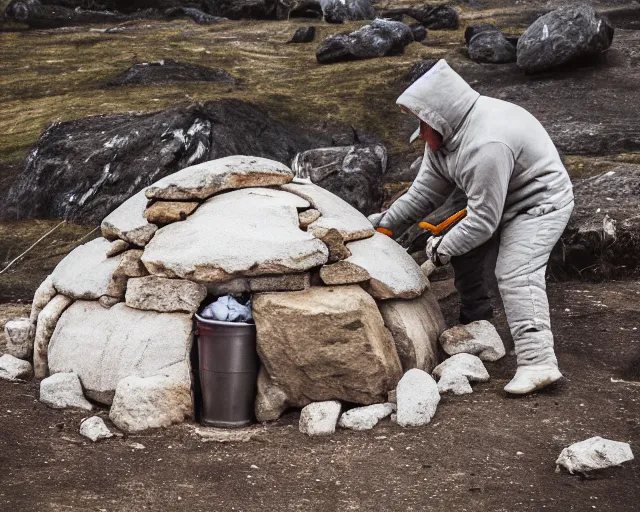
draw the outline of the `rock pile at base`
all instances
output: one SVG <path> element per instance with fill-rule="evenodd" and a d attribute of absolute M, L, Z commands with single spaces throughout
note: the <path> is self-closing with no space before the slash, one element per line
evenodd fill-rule
<path fill-rule="evenodd" d="M 203 304 L 228 293 L 251 295 L 261 367 L 255 413 L 259 420 L 277 419 L 288 406 L 311 407 L 305 415 L 308 434 L 322 433 L 335 428 L 340 410 L 339 400 L 364 405 L 383 403 L 408 368 L 432 369 L 437 363 L 436 342 L 445 325 L 437 303 L 428 292 L 428 282 L 417 264 L 392 240 L 375 232 L 365 216 L 337 196 L 309 182 L 295 182 L 292 170 L 277 162 L 256 157 L 232 156 L 192 166 L 164 178 L 131 197 L 102 221 L 102 236 L 73 250 L 36 291 L 31 316 L 8 324 L 12 347 L 24 358 L 33 357 L 36 376 L 42 379 L 40 400 L 52 407 L 93 408 L 85 397 L 110 407 L 109 419 L 127 433 L 168 426 L 193 417 L 191 355 L 194 336 L 193 315 Z M 331 428 L 318 421 L 315 402 L 338 403 L 331 410 Z M 371 423 L 370 415 L 348 422 L 354 411 L 344 420 L 354 428 Z"/>

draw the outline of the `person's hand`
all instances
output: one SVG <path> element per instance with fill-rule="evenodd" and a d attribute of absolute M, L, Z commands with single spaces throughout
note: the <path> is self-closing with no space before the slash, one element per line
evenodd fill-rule
<path fill-rule="evenodd" d="M 378 213 L 368 216 L 368 220 L 369 220 L 376 231 L 377 231 L 390 237 L 394 236 L 393 235 L 393 230 L 387 227 L 383 227 L 379 225 L 383 220 L 387 212 L 381 212 L 383 213 Z"/>
<path fill-rule="evenodd" d="M 428 259 L 437 267 L 445 265 L 450 262 L 450 257 L 442 254 L 438 253 L 438 249 L 442 241 L 442 237 L 437 236 L 433 236 L 428 239 L 426 250 L 426 254 Z"/>

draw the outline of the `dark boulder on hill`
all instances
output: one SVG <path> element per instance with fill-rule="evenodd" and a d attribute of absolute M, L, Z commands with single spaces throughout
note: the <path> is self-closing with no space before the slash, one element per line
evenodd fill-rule
<path fill-rule="evenodd" d="M 238 81 L 226 72 L 194 64 L 177 62 L 173 60 L 167 59 L 156 62 L 135 64 L 121 75 L 109 82 L 110 86 L 160 84 L 174 82 L 195 82 L 199 81 L 214 82 L 230 84 L 234 84 Z"/>
<path fill-rule="evenodd" d="M 560 9 L 548 13 L 536 20 L 524 33 L 518 41 L 517 50 L 517 58 L 518 66 L 528 73 L 535 73 L 572 63 L 578 60 L 592 59 L 611 46 L 613 39 L 614 29 L 608 21 L 591 7 L 586 5 L 576 7 Z"/>
<path fill-rule="evenodd" d="M 350 21 L 372 20 L 377 16 L 370 0 L 320 0 L 322 10 L 325 22 L 339 24 Z"/>
<path fill-rule="evenodd" d="M 0 206 L 0 217 L 5 219 L 62 218 L 84 223 L 97 223 L 121 203 L 146 186 L 169 174 L 201 162 L 237 154 L 265 157 L 289 164 L 297 153 L 315 147 L 328 145 L 328 137 L 276 121 L 259 107 L 239 100 L 222 100 L 183 108 L 173 108 L 149 114 L 120 114 L 89 117 L 72 121 L 55 123 L 48 127 L 28 153 L 23 171 L 11 186 L 6 200 Z"/>
<path fill-rule="evenodd" d="M 514 62 L 516 61 L 516 49 L 502 33 L 496 29 L 490 29 L 481 31 L 472 36 L 467 45 L 470 58 L 476 62 L 483 63 L 491 63 L 496 64 Z"/>
<path fill-rule="evenodd" d="M 77 25 L 101 23 L 118 23 L 146 16 L 159 17 L 159 13 L 155 10 L 151 13 L 138 13 L 134 15 L 128 15 L 117 12 L 74 9 L 62 6 L 52 5 L 44 5 L 37 0 L 23 0 L 11 2 L 5 10 L 2 17 L 5 21 L 13 21 L 26 24 L 31 28 L 40 29 L 49 29 Z"/>
<path fill-rule="evenodd" d="M 433 30 L 457 30 L 460 25 L 459 15 L 457 10 L 453 6 L 445 5 L 430 6 L 425 4 L 424 6 L 419 8 L 411 7 L 386 9 L 381 12 L 380 16 L 386 18 L 398 21 L 402 21 L 402 16 L 408 16 L 414 19 L 427 28 Z"/>
<path fill-rule="evenodd" d="M 317 61 L 322 64 L 353 60 L 367 59 L 402 54 L 405 46 L 413 42 L 413 32 L 409 26 L 401 22 L 380 19 L 376 19 L 370 24 L 348 34 L 339 34 L 328 37 L 320 44 L 316 51 Z"/>
<path fill-rule="evenodd" d="M 313 26 L 307 26 L 298 28 L 292 37 L 288 42 L 289 44 L 304 43 L 308 43 L 313 41 L 315 37 L 316 32 L 316 28 Z"/>
<path fill-rule="evenodd" d="M 164 15 L 170 19 L 182 17 L 188 17 L 198 24 L 205 25 L 209 25 L 225 19 L 227 19 L 223 17 L 210 15 L 196 8 L 182 7 L 174 7 L 176 8 L 171 8 L 164 11 Z"/>

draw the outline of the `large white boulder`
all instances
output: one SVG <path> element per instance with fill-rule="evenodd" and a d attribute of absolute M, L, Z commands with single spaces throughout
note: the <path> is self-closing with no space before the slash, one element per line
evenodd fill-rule
<path fill-rule="evenodd" d="M 279 185 L 290 182 L 293 178 L 293 172 L 285 165 L 275 161 L 258 157 L 235 155 L 206 162 L 183 169 L 160 180 L 146 189 L 146 198 L 183 201 L 198 199 L 206 199 L 219 192 L 226 190 L 240 189 L 248 187 L 261 187 Z"/>
<path fill-rule="evenodd" d="M 383 403 L 379 404 L 375 404 L 363 407 L 354 408 L 342 414 L 338 423 L 340 427 L 352 430 L 360 431 L 369 430 L 375 427 L 379 421 L 391 415 L 395 408 L 394 404 L 388 403 Z"/>
<path fill-rule="evenodd" d="M 253 315 L 257 330 L 257 348 L 262 362 L 272 382 L 286 393 L 288 406 L 303 406 L 312 401 L 321 401 L 335 399 L 366 405 L 383 401 L 388 391 L 394 388 L 402 373 L 392 337 L 385 327 L 374 300 L 357 285 L 334 287 L 311 287 L 306 291 L 258 294 L 253 301 Z"/>
<path fill-rule="evenodd" d="M 467 353 L 478 356 L 482 361 L 496 361 L 503 358 L 506 352 L 503 342 L 494 326 L 489 322 L 485 320 L 481 320 L 464 325 L 458 325 L 443 332 L 440 337 L 440 342 L 445 352 L 450 355 L 454 355 L 460 353 Z"/>
<path fill-rule="evenodd" d="M 431 292 L 427 291 L 421 297 L 411 300 L 402 299 L 379 302 L 379 308 L 386 326 L 391 332 L 395 342 L 397 351 L 405 371 L 416 367 L 430 373 L 438 362 L 438 338 L 446 326 L 439 304 Z"/>
<path fill-rule="evenodd" d="M 331 228 L 337 230 L 345 241 L 351 241 L 371 237 L 375 232 L 371 224 L 364 215 L 339 197 L 324 189 L 314 184 L 297 182 L 284 185 L 280 188 L 295 194 L 309 201 L 321 215 L 317 220 L 307 225 L 307 231 L 318 238 L 324 238 Z"/>
<path fill-rule="evenodd" d="M 81 383 L 77 375 L 73 373 L 59 373 L 49 376 L 40 382 L 40 401 L 50 407 L 58 409 L 67 408 L 77 408 L 87 410 L 92 410 L 93 406 L 86 399 L 83 394 Z"/>
<path fill-rule="evenodd" d="M 304 407 L 301 412 L 299 423 L 299 431 L 310 436 L 316 436 L 333 434 L 340 415 L 341 407 L 341 403 L 334 400 L 333 401 L 315 402 Z"/>
<path fill-rule="evenodd" d="M 30 318 L 19 318 L 7 321 L 4 330 L 6 341 L 6 349 L 7 353 L 17 358 L 28 360 L 32 354 L 34 337 L 34 330 Z"/>
<path fill-rule="evenodd" d="M 20 359 L 9 354 L 0 355 L 0 379 L 9 381 L 26 380 L 31 378 L 33 374 L 33 370 L 31 364 L 27 361 Z"/>
<path fill-rule="evenodd" d="M 130 376 L 142 377 L 161 376 L 171 377 L 186 390 L 190 390 L 191 385 L 189 355 L 193 337 L 191 315 L 182 313 L 161 313 L 137 310 L 120 303 L 108 309 L 92 301 L 78 301 L 65 311 L 59 321 L 49 345 L 49 366 L 51 373 L 74 372 L 79 376 L 88 397 L 103 403 L 111 403 L 116 387 L 121 380 Z"/>
<path fill-rule="evenodd" d="M 299 229 L 297 207 L 299 198 L 291 194 L 277 190 L 264 192 L 260 189 L 246 189 L 224 193 L 210 199 L 185 221 L 171 224 L 160 229 L 145 249 L 142 261 L 152 274 L 172 278 L 178 277 L 208 283 L 229 281 L 235 277 L 285 274 L 302 272 L 325 263 L 328 257 L 327 247 L 319 240 Z"/>
<path fill-rule="evenodd" d="M 179 423 L 193 415 L 192 400 L 190 388 L 184 386 L 184 382 L 162 375 L 158 375 L 150 377 L 129 376 L 119 381 L 115 393 L 109 416 L 110 420 L 119 428 L 126 432 L 137 432 L 153 428 L 167 427 L 175 423 Z"/>
<path fill-rule="evenodd" d="M 42 310 L 38 316 L 34 345 L 34 370 L 36 378 L 44 378 L 48 372 L 48 347 L 58 321 L 63 312 L 73 303 L 73 299 L 64 295 L 60 294 L 54 297 Z"/>
<path fill-rule="evenodd" d="M 114 275 L 122 259 L 122 254 L 112 257 L 106 255 L 111 246 L 110 242 L 104 238 L 98 238 L 76 248 L 59 263 L 52 274 L 52 284 L 58 292 L 74 299 L 92 299 L 96 300 L 105 295 L 113 297 L 124 297 L 127 279 Z"/>
<path fill-rule="evenodd" d="M 402 426 L 419 426 L 428 424 L 434 416 L 440 400 L 440 395 L 436 383 L 430 375 L 423 371 L 418 369 L 413 369 L 406 372 L 398 384 L 396 389 L 397 411 L 396 422 Z"/>
<path fill-rule="evenodd" d="M 208 293 L 205 286 L 184 279 L 170 279 L 154 276 L 143 277 L 128 279 L 125 304 L 131 308 L 161 312 L 176 312 L 195 313 Z"/>
<path fill-rule="evenodd" d="M 131 197 L 112 212 L 104 219 L 101 225 L 102 235 L 109 240 L 120 239 L 140 247 L 145 246 L 152 237 L 158 228 L 158 226 L 148 222 L 144 215 L 148 200 L 145 194 L 147 189 L 143 189 Z"/>
<path fill-rule="evenodd" d="M 573 474 L 575 471 L 580 472 L 585 472 L 619 465 L 623 463 L 635 459 L 628 443 L 613 441 L 596 436 L 564 448 L 556 461 L 556 464 L 563 467 Z"/>
<path fill-rule="evenodd" d="M 389 237 L 376 232 L 373 237 L 348 243 L 347 247 L 352 255 L 346 259 L 347 262 L 361 267 L 367 271 L 371 277 L 369 282 L 363 286 L 375 299 L 390 299 L 399 298 L 408 299 L 420 297 L 429 285 L 429 281 L 424 275 L 421 269 L 405 249 Z"/>
<path fill-rule="evenodd" d="M 470 382 L 486 382 L 490 380 L 489 374 L 484 366 L 483 362 L 476 356 L 465 353 L 460 353 L 452 356 L 436 367 L 433 371 L 433 375 L 438 378 L 438 389 L 440 393 L 452 392 L 457 395 L 468 394 L 472 393 Z"/>

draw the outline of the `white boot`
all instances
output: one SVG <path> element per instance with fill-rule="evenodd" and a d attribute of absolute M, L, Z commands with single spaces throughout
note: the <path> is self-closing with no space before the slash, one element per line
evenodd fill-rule
<path fill-rule="evenodd" d="M 544 365 L 521 366 L 517 368 L 516 374 L 512 380 L 506 385 L 504 389 L 507 393 L 519 395 L 523 395 L 528 394 L 545 387 L 562 378 L 563 376 L 555 365 Z"/>

